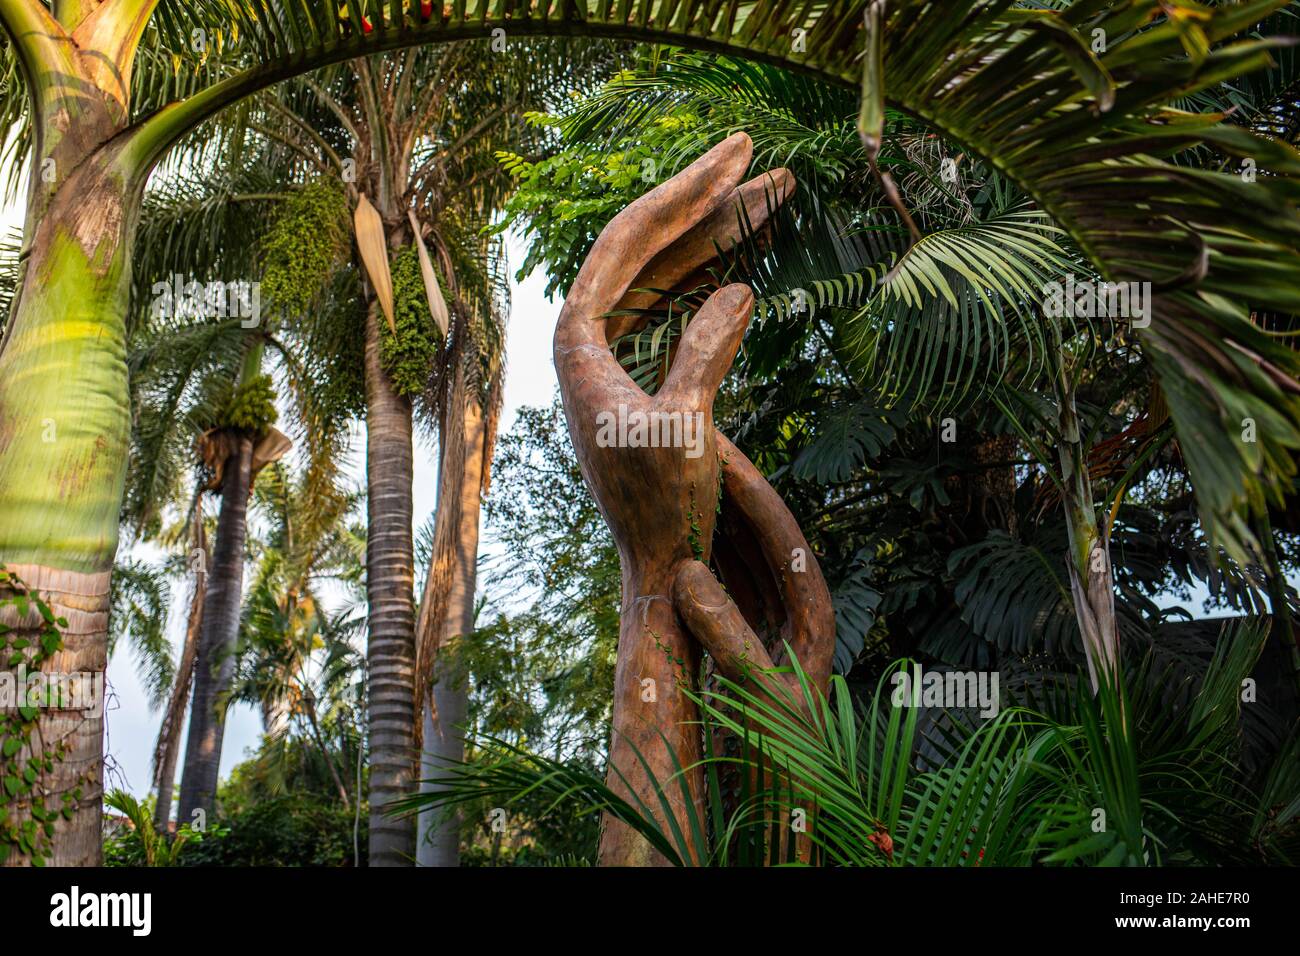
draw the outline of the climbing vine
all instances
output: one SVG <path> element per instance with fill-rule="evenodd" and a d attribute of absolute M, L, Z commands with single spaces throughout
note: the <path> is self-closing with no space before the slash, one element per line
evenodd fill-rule
<path fill-rule="evenodd" d="M 434 360 L 442 346 L 442 335 L 431 314 L 415 247 L 410 245 L 393 256 L 391 269 L 394 294 L 394 320 L 396 337 L 384 322 L 380 323 L 380 353 L 381 363 L 398 393 L 413 401 L 425 389 Z"/>
<path fill-rule="evenodd" d="M 702 541 L 702 529 L 700 523 L 701 515 L 697 508 L 695 497 L 695 484 L 691 483 L 689 495 L 689 522 L 688 543 L 696 560 L 704 561 L 704 549 Z"/>
<path fill-rule="evenodd" d="M 61 800 L 47 804 L 42 797 L 42 778 L 67 756 L 67 744 L 62 740 L 49 746 L 39 738 L 38 721 L 41 708 L 57 702 L 48 699 L 52 692 L 43 681 L 29 689 L 24 681 L 17 678 L 18 668 L 34 674 L 64 646 L 60 629 L 67 629 L 67 619 L 56 617 L 47 603 L 12 572 L 0 564 L 0 611 L 12 607 L 20 626 L 14 627 L 0 621 L 0 655 L 5 669 L 0 670 L 0 863 L 5 862 L 15 851 L 29 858 L 33 866 L 43 866 L 49 853 L 58 818 L 71 819 L 81 798 L 81 788 L 61 794 Z M 27 626 L 34 610 L 40 621 L 34 626 Z"/>

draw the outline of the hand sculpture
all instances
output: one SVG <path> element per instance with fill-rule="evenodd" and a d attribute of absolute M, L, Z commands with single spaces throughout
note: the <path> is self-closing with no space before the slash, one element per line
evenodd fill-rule
<path fill-rule="evenodd" d="M 702 759 L 698 709 L 680 690 L 695 685 L 703 647 L 728 678 L 786 679 L 762 674 L 777 665 L 754 629 L 787 641 L 814 684 L 825 690 L 834 642 L 834 621 L 825 581 L 792 515 L 755 467 L 712 426 L 714 396 L 735 356 L 753 310 L 753 292 L 739 283 L 716 290 L 685 328 L 662 387 L 651 397 L 633 383 L 610 351 L 609 341 L 638 327 L 637 317 L 610 317 L 611 312 L 653 306 L 665 289 L 694 288 L 710 261 L 737 243 L 744 223 L 757 230 L 794 190 L 793 176 L 782 168 L 738 186 L 753 156 L 750 138 L 741 132 L 724 141 L 674 178 L 632 203 L 604 228 L 570 291 L 556 327 L 554 358 L 570 432 L 583 474 L 615 539 L 622 565 L 622 606 L 613 706 L 610 787 L 628 798 L 636 797 L 658 814 L 660 803 L 650 775 L 663 782 Z M 662 857 L 628 827 L 607 817 L 598 856 L 602 866 L 662 863 Z M 722 517 L 716 565 L 737 603 L 733 603 L 708 568 L 719 513 Z M 687 799 L 675 781 L 664 794 L 684 825 Z M 686 773 L 690 799 L 699 807 L 703 775 L 698 768 Z"/>

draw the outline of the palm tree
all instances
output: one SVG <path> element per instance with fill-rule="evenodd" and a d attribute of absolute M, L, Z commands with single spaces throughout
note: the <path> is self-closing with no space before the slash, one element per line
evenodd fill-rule
<path fill-rule="evenodd" d="M 203 458 L 214 474 L 209 487 L 221 488 L 221 506 L 201 616 L 186 753 L 180 791 L 179 817 L 184 823 L 214 812 L 227 704 L 225 697 L 233 680 L 245 561 L 248 501 L 257 469 L 285 454 L 288 439 L 272 429 L 268 421 L 274 418 L 269 379 L 261 375 L 264 344 L 256 341 L 248 350 L 218 430 L 204 435 Z"/>
<path fill-rule="evenodd" d="M 318 293 L 301 302 L 270 302 L 265 316 L 251 284 L 180 282 L 175 277 L 263 275 L 278 298 L 288 300 L 286 270 L 299 280 L 304 261 L 276 245 L 299 224 L 300 201 L 265 192 L 266 181 L 274 179 L 274 157 L 263 154 L 221 168 L 208 183 L 169 177 L 154 187 L 147 201 L 140 243 L 137 302 L 142 303 L 131 334 L 135 426 L 123 524 L 143 538 L 160 537 L 160 518 L 169 507 L 182 513 L 187 535 L 161 533 L 173 543 L 188 540 L 185 568 L 195 581 L 178 681 L 173 686 L 155 754 L 158 819 L 167 820 L 186 701 L 193 696 L 188 749 L 182 777 L 181 820 L 213 812 L 225 706 L 233 675 L 247 537 L 247 504 L 257 472 L 287 452 L 290 441 L 270 424 L 276 417 L 270 376 L 261 374 L 268 352 L 285 385 L 294 428 L 312 466 L 313 490 L 328 494 L 348 413 L 333 406 L 320 365 L 296 357 L 296 330 L 285 320 L 290 308 L 329 307 L 328 295 Z M 223 497 L 210 561 L 206 544 L 202 502 L 204 491 L 218 491 Z M 220 301 L 216 310 L 198 308 L 193 292 L 216 288 L 224 296 L 244 294 L 244 302 Z M 268 224 L 245 215 L 251 203 L 276 206 L 280 214 Z M 329 220 L 313 229 L 315 243 L 328 246 Z"/>
<path fill-rule="evenodd" d="M 434 657 L 441 649 L 453 649 L 457 641 L 474 630 L 479 530 L 482 497 L 488 490 L 501 392 L 501 371 L 499 360 L 488 384 L 487 400 L 478 388 L 466 387 L 464 368 L 454 370 L 450 399 L 442 413 L 437 519 L 417 630 L 419 657 L 416 689 L 433 686 L 423 705 L 424 717 L 420 775 L 422 792 L 437 791 L 446 763 L 459 761 L 464 755 L 463 729 L 467 718 L 468 691 L 463 674 L 449 666 L 434 674 Z M 460 826 L 454 817 L 441 818 L 431 814 L 419 819 L 420 838 L 416 861 L 422 866 L 458 866 L 460 850 Z"/>
<path fill-rule="evenodd" d="M 512 75 L 466 46 L 408 55 L 404 63 L 358 64 L 337 86 L 314 85 L 313 94 L 353 137 L 350 150 L 357 166 L 359 270 L 364 269 L 372 287 L 367 296 L 365 367 L 367 431 L 367 587 L 369 596 L 370 856 L 372 865 L 407 865 L 416 851 L 410 821 L 387 815 L 385 805 L 413 789 L 422 691 L 432 678 L 429 650 L 443 634 L 442 616 L 460 611 L 459 605 L 439 606 L 452 584 L 439 576 L 459 573 L 468 559 L 471 605 L 473 556 L 477 550 L 477 499 L 472 509 L 473 541 L 451 517 L 464 471 L 460 456 L 475 457 L 468 419 L 498 391 L 502 326 L 492 305 L 501 274 L 491 266 L 493 247 L 477 237 L 485 214 L 497 205 L 505 181 L 491 159 L 493 143 L 503 142 L 538 78 Z M 441 452 L 439 487 L 440 533 L 417 636 L 412 524 L 413 418 L 416 407 L 439 424 Z M 407 268 L 420 259 L 423 299 L 418 322 L 427 329 L 435 317 L 434 355 L 401 357 L 402 341 L 386 333 L 412 331 L 392 320 L 402 303 L 384 300 L 390 264 L 412 245 L 419 256 L 405 253 Z M 423 246 L 432 242 L 441 284 Z M 376 214 L 366 226 L 361 212 L 370 207 Z"/>
<path fill-rule="evenodd" d="M 441 491 L 437 555 L 421 612 L 422 686 L 428 686 L 452 587 L 473 597 L 473 556 L 477 550 L 478 486 L 485 478 L 500 386 L 504 288 L 497 241 L 484 237 L 485 215 L 498 205 L 507 179 L 492 157 L 496 145 L 522 145 L 511 133 L 515 115 L 534 97 L 553 90 L 545 75 L 516 63 L 512 71 L 461 46 L 410 55 L 400 64 L 353 63 L 260 97 L 231 122 L 266 144 L 293 182 L 307 171 L 332 170 L 356 205 L 357 259 L 338 249 L 316 254 L 322 265 L 310 282 L 341 289 L 349 276 L 368 275 L 375 290 L 364 297 L 366 349 L 363 375 L 367 424 L 371 732 L 372 860 L 399 863 L 410 859 L 409 822 L 387 818 L 379 807 L 412 785 L 419 709 L 425 695 L 415 693 L 416 633 L 411 519 L 412 434 L 416 411 L 443 435 L 440 489 L 463 481 L 474 486 L 472 496 Z M 224 227 L 237 190 L 225 187 L 222 195 L 195 203 L 212 226 Z M 309 323 L 310 335 L 346 344 L 348 317 Z M 468 584 L 456 581 L 461 555 L 468 555 Z M 294 298 L 268 281 L 270 298 Z M 228 130 L 218 141 L 243 144 Z M 402 845 L 392 851 L 380 830 Z M 451 610 L 458 623 L 464 616 L 457 603 Z M 431 243 L 438 268 L 426 253 Z"/>
<path fill-rule="evenodd" d="M 198 653 L 202 610 L 206 592 L 207 570 L 210 558 L 202 512 L 196 507 L 190 524 L 193 530 L 190 540 L 192 547 L 187 553 L 187 565 L 192 581 L 182 649 L 176 669 L 176 677 L 169 692 L 153 756 L 154 825 L 164 831 L 170 819 L 176 772 L 176 767 Z"/>

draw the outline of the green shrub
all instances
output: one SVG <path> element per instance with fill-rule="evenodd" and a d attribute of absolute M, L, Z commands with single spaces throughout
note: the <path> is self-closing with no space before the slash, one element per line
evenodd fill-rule
<path fill-rule="evenodd" d="M 182 866 L 333 867 L 352 866 L 354 857 L 353 830 L 356 811 L 344 807 L 336 800 L 326 800 L 315 795 L 297 793 L 262 801 L 221 819 L 219 837 L 206 837 L 202 843 L 189 846 L 179 861 Z M 365 859 L 367 851 L 366 811 L 363 807 L 359 836 L 361 859 Z"/>

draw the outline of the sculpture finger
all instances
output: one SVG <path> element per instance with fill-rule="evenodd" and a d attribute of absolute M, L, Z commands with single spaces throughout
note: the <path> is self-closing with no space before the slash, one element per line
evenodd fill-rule
<path fill-rule="evenodd" d="M 613 309 L 648 263 L 698 223 L 712 215 L 730 196 L 750 164 L 753 143 L 745 133 L 737 133 L 719 144 L 679 174 L 629 205 L 605 227 L 586 259 L 566 299 L 558 322 L 555 343 L 557 355 L 564 349 L 593 344 L 606 348 L 605 315 Z"/>
<path fill-rule="evenodd" d="M 753 312 L 754 296 L 749 287 L 743 284 L 732 284 L 714 292 L 688 324 L 680 339 L 668 374 L 658 394 L 658 402 L 668 407 L 683 406 L 690 409 L 705 410 L 711 407 L 714 396 L 734 360 Z"/>
<path fill-rule="evenodd" d="M 614 311 L 649 309 L 661 300 L 663 291 L 688 290 L 694 286 L 686 280 L 706 277 L 703 270 L 717 259 L 719 252 L 731 252 L 743 236 L 759 234 L 778 209 L 795 191 L 796 179 L 788 169 L 780 168 L 759 175 L 735 189 L 718 209 L 656 255 L 631 282 L 629 290 L 616 305 Z M 606 337 L 609 342 L 644 326 L 647 320 L 643 315 L 612 316 L 606 324 Z"/>
<path fill-rule="evenodd" d="M 817 562 L 797 522 L 782 499 L 745 455 L 719 431 L 715 437 L 721 464 L 724 496 L 740 513 L 755 538 L 780 592 L 785 612 L 783 636 L 814 686 L 825 688 L 829 678 L 835 643 L 835 619 L 830 594 Z"/>
<path fill-rule="evenodd" d="M 682 564 L 673 583 L 674 606 L 692 635 L 713 658 L 721 673 L 734 682 L 743 684 L 755 680 L 770 692 L 781 679 L 774 673 L 776 667 L 763 644 L 750 628 L 737 608 L 723 590 L 707 566 L 697 560 Z"/>

